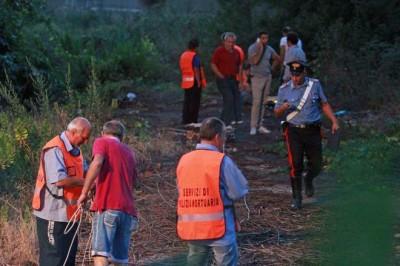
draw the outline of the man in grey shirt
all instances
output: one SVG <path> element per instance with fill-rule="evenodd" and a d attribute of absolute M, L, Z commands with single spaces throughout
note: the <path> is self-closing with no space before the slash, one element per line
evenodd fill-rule
<path fill-rule="evenodd" d="M 272 69 L 279 65 L 281 60 L 279 56 L 272 47 L 268 45 L 269 34 L 264 31 L 259 33 L 257 41 L 250 46 L 248 50 L 248 54 L 250 66 L 251 83 L 252 99 L 251 121 L 250 126 L 251 126 L 250 135 L 254 135 L 258 132 L 264 134 L 271 133 L 268 129 L 262 126 L 262 122 L 264 113 L 264 102 L 270 91 L 272 75 Z M 273 63 L 271 66 L 271 59 Z"/>

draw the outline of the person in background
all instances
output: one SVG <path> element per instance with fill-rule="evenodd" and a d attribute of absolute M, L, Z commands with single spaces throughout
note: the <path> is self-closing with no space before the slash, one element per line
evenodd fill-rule
<path fill-rule="evenodd" d="M 268 45 L 269 35 L 267 32 L 263 31 L 258 34 L 257 41 L 250 46 L 248 50 L 248 55 L 251 68 L 250 68 L 252 99 L 251 119 L 250 126 L 250 135 L 254 135 L 258 132 L 262 134 L 267 134 L 271 132 L 268 129 L 262 125 L 264 113 L 264 103 L 270 92 L 272 76 L 272 69 L 280 65 L 280 57 L 271 46 Z M 271 61 L 274 63 L 271 65 Z"/>
<path fill-rule="evenodd" d="M 182 124 L 186 125 L 193 123 L 197 123 L 200 105 L 201 96 L 201 92 L 206 86 L 206 79 L 203 68 L 202 69 L 200 58 L 197 52 L 197 48 L 199 47 L 199 41 L 196 39 L 191 39 L 188 44 L 187 50 L 182 53 L 180 57 L 179 64 L 182 77 L 181 83 L 181 87 L 184 91 L 184 99 L 182 115 Z"/>
<path fill-rule="evenodd" d="M 212 117 L 203 120 L 200 130 L 201 143 L 197 144 L 196 149 L 182 156 L 176 169 L 178 194 L 177 207 L 177 234 L 183 240 L 187 241 L 189 248 L 187 260 L 187 266 L 207 265 L 211 251 L 217 265 L 238 265 L 238 251 L 235 228 L 235 222 L 234 201 L 244 197 L 248 192 L 248 182 L 231 158 L 224 154 L 225 132 L 225 125 L 220 119 Z"/>
<path fill-rule="evenodd" d="M 78 205 L 84 203 L 92 186 L 96 179 L 96 193 L 91 208 L 94 213 L 92 224 L 93 237 L 92 240 L 92 254 L 95 266 L 109 265 L 109 263 L 121 265 L 128 265 L 130 239 L 133 231 L 137 230 L 138 224 L 137 214 L 133 195 L 134 183 L 137 177 L 135 154 L 126 144 L 122 143 L 125 133 L 125 128 L 121 122 L 116 120 L 112 120 L 103 124 L 102 136 L 95 140 L 92 151 L 93 159 L 89 167 L 82 191 L 78 201 Z"/>
<path fill-rule="evenodd" d="M 282 79 L 284 83 L 288 82 L 291 78 L 291 73 L 287 64 L 287 62 L 291 62 L 295 60 L 300 60 L 304 62 L 306 62 L 306 56 L 303 50 L 297 45 L 298 41 L 298 38 L 297 33 L 293 32 L 289 32 L 287 35 L 287 44 L 288 48 L 285 54 L 284 63 L 285 61 L 283 77 Z"/>
<path fill-rule="evenodd" d="M 285 26 L 282 30 L 282 36 L 280 40 L 280 52 L 279 54 L 282 59 L 286 58 L 285 57 L 285 53 L 287 52 L 288 48 L 287 41 L 287 37 L 288 33 L 292 31 L 291 27 L 289 26 Z M 299 39 L 298 38 L 297 46 L 301 49 L 303 49 L 302 45 L 302 41 Z M 283 62 L 283 65 L 287 64 L 285 63 L 287 62 Z"/>
<path fill-rule="evenodd" d="M 307 197 L 312 197 L 314 193 L 313 179 L 320 173 L 322 166 L 321 122 L 321 113 L 324 113 L 332 123 L 331 130 L 333 135 L 339 128 L 337 120 L 318 80 L 307 77 L 305 72 L 306 62 L 300 59 L 297 59 L 288 63 L 291 74 L 291 81 L 284 84 L 279 88 L 277 100 L 274 111 L 276 116 L 284 118 L 284 133 L 288 154 L 288 160 L 290 168 L 290 180 L 292 188 L 292 208 L 299 209 L 302 207 L 302 181 L 304 166 L 304 157 L 307 157 L 307 165 L 305 173 L 305 193 Z"/>
<path fill-rule="evenodd" d="M 240 107 L 241 105 L 241 100 L 239 88 L 237 80 L 237 75 L 241 75 L 242 68 L 241 64 L 240 53 L 234 48 L 236 37 L 235 33 L 228 32 L 223 35 L 223 43 L 214 51 L 211 62 L 211 68 L 216 77 L 217 87 L 223 98 L 223 107 L 221 116 L 223 121 L 229 126 L 232 122 L 236 123 L 242 120 Z"/>
<path fill-rule="evenodd" d="M 68 233 L 64 233 L 68 223 L 73 217 L 78 208 L 77 200 L 81 192 L 84 181 L 85 171 L 83 155 L 79 147 L 88 141 L 91 131 L 91 124 L 85 117 L 77 117 L 68 124 L 67 129 L 47 142 L 42 149 L 40 157 L 40 162 L 32 204 L 34 217 L 36 215 L 37 229 L 37 233 L 39 244 L 39 265 L 44 266 L 50 266 L 75 265 L 75 260 L 78 244 L 78 237 L 73 238 L 78 227 L 75 224 Z"/>

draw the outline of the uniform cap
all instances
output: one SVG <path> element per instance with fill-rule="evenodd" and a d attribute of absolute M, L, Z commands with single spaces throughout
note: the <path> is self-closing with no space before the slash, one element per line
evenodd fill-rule
<path fill-rule="evenodd" d="M 296 60 L 288 63 L 287 64 L 289 67 L 290 72 L 295 75 L 298 74 L 296 75 L 303 73 L 305 68 L 307 65 L 308 64 L 304 61 L 300 60 Z"/>

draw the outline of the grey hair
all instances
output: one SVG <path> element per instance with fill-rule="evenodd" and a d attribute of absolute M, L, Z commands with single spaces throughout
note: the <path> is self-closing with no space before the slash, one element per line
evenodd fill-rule
<path fill-rule="evenodd" d="M 221 36 L 223 40 L 227 40 L 229 38 L 233 38 L 235 41 L 237 38 L 237 37 L 235 33 L 233 32 L 226 32 L 222 35 Z"/>
<path fill-rule="evenodd" d="M 78 132 L 83 132 L 81 131 L 85 128 L 91 128 L 91 124 L 90 124 L 89 120 L 83 117 L 75 117 L 67 126 L 67 130 L 70 131 L 75 129 Z"/>
<path fill-rule="evenodd" d="M 124 125 L 120 121 L 116 120 L 112 120 L 107 122 L 103 125 L 103 130 L 102 128 L 103 134 L 111 135 L 117 137 L 121 140 L 122 140 L 125 135 L 126 129 Z"/>

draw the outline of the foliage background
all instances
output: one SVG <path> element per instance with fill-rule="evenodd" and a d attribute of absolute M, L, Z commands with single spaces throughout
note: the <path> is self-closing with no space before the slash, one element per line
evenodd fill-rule
<path fill-rule="evenodd" d="M 329 1 L 306 0 L 295 3 L 289 0 L 230 0 L 204 1 L 174 0 L 148 1 L 145 9 L 138 13 L 119 13 L 86 9 L 50 8 L 46 0 L 0 0 L 0 201 L 4 195 L 19 196 L 32 188 L 41 146 L 52 136 L 60 132 L 71 118 L 77 115 L 85 115 L 96 124 L 102 124 L 108 117 L 108 108 L 112 98 L 122 97 L 127 92 L 143 86 L 147 89 L 177 86 L 179 78 L 177 59 L 191 37 L 200 38 L 200 54 L 210 81 L 212 76 L 209 65 L 212 52 L 219 43 L 221 32 L 234 31 L 238 36 L 238 42 L 245 50 L 253 42 L 258 31 L 267 30 L 270 34 L 270 43 L 278 52 L 282 26 L 289 25 L 299 33 L 314 76 L 322 81 L 325 91 L 334 107 L 352 110 L 374 109 L 379 110 L 399 110 L 397 104 L 400 99 L 398 87 L 400 77 L 397 72 L 400 61 L 400 2 L 396 0 L 353 0 Z M 23 210 L 19 221 L 28 223 L 29 198 L 19 202 Z M 380 152 L 380 145 L 357 143 L 389 158 L 393 153 Z M 344 158 L 350 158 L 365 151 L 347 149 L 344 153 Z M 0 221 L 9 219 L 9 209 L 4 207 L 0 209 Z M 371 138 L 372 143 L 381 143 L 381 139 Z M 387 132 L 391 137 L 396 135 L 398 131 Z M 372 151 L 368 156 L 377 156 Z M 336 169 L 342 169 L 339 162 Z"/>

